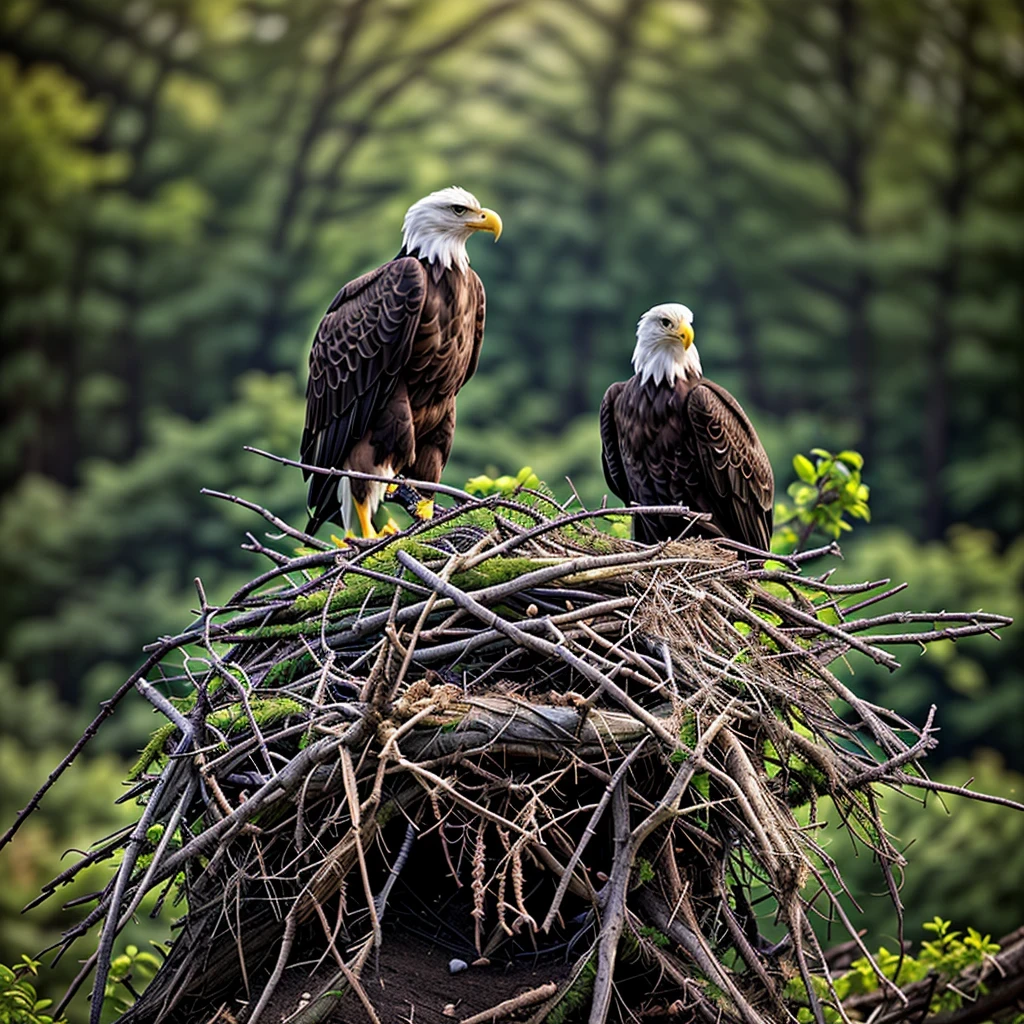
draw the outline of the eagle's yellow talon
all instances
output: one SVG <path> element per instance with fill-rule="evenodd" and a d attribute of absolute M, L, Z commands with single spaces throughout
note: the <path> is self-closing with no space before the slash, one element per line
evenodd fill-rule
<path fill-rule="evenodd" d="M 416 502 L 414 515 L 419 519 L 426 520 L 433 518 L 434 512 L 434 501 L 431 499 L 422 499 Z"/>
<path fill-rule="evenodd" d="M 386 486 L 385 493 L 385 498 L 389 499 L 393 497 L 398 492 L 399 484 L 395 483 L 391 483 Z"/>
<path fill-rule="evenodd" d="M 396 521 L 392 518 L 389 518 L 388 522 L 382 527 L 377 536 L 390 536 L 400 532 L 400 528 Z"/>
<path fill-rule="evenodd" d="M 334 534 L 330 534 L 330 540 L 340 549 L 347 550 L 350 546 L 346 541 Z M 348 537 L 353 536 L 352 532 L 348 531 L 345 536 Z"/>
<path fill-rule="evenodd" d="M 357 501 L 354 502 L 362 533 L 363 539 L 374 539 L 378 536 L 372 522 L 372 515 L 368 503 L 361 503 Z"/>

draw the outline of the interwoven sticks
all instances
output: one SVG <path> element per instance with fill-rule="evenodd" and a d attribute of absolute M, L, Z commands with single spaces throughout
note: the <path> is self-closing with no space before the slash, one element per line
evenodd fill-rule
<path fill-rule="evenodd" d="M 886 580 L 840 585 L 810 574 L 806 556 L 779 561 L 698 539 L 647 548 L 599 531 L 601 512 L 569 513 L 543 493 L 475 499 L 456 491 L 457 504 L 401 535 L 333 550 L 275 550 L 250 537 L 273 565 L 220 609 L 201 596 L 202 616 L 190 630 L 159 643 L 43 789 L 47 788 L 132 687 L 166 716 L 131 774 L 142 807 L 138 827 L 103 847 L 127 851 L 88 922 L 103 925 L 93 990 L 101 993 L 118 932 L 148 891 L 170 890 L 188 902 L 181 932 L 162 970 L 125 1021 L 206 1021 L 224 1006 L 239 1022 L 324 1020 L 339 1000 L 385 1020 L 365 973 L 401 934 L 429 934 L 447 949 L 511 968 L 526 954 L 551 967 L 553 988 L 534 986 L 538 1001 L 493 1000 L 536 1021 L 617 1019 L 617 994 L 667 1006 L 679 998 L 705 1019 L 760 1022 L 784 1015 L 783 978 L 796 972 L 808 980 L 812 1011 L 823 1022 L 822 1000 L 811 980 L 824 966 L 809 920 L 817 912 L 845 918 L 835 896 L 843 884 L 812 828 L 827 797 L 889 878 L 902 859 L 885 834 L 874 795 L 876 786 L 937 788 L 920 765 L 934 741 L 932 717 L 920 728 L 857 694 L 827 667 L 849 651 L 894 668 L 894 645 L 993 632 L 1010 620 L 990 613 L 860 615 L 897 592 Z M 282 979 L 316 962 L 304 1004 L 288 1006 Z M 787 927 L 788 941 L 772 946 L 758 932 L 758 916 L 771 912 Z M 863 630 L 896 621 L 922 631 L 880 637 Z M 96 858 L 88 855 L 45 888 L 48 896 Z M 85 932 L 76 926 L 63 938 L 61 953 Z"/>

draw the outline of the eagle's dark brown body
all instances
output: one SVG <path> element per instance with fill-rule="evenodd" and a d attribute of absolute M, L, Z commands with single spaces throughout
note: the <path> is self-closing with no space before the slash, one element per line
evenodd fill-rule
<path fill-rule="evenodd" d="M 429 263 L 402 253 L 396 259 L 346 285 L 331 304 L 318 329 L 310 357 L 306 423 L 301 448 L 304 463 L 374 474 L 404 474 L 419 480 L 437 482 L 450 453 L 455 427 L 455 395 L 476 369 L 484 330 L 485 292 L 476 272 Z M 345 526 L 337 478 L 314 474 L 309 486 L 310 533 L 329 520 Z M 376 507 L 384 486 L 354 479 L 349 484 L 354 501 Z"/>
<path fill-rule="evenodd" d="M 771 464 L 751 424 L 737 401 L 724 388 L 702 377 L 657 383 L 652 378 L 643 384 L 639 376 L 611 385 L 604 396 L 600 417 L 604 474 L 611 490 L 629 505 L 687 505 L 694 511 L 710 513 L 712 519 L 688 530 L 688 535 L 723 536 L 767 551 L 771 538 L 774 486 Z M 634 517 L 636 539 L 648 543 L 677 538 L 689 522 L 680 516 L 648 515 Z"/>

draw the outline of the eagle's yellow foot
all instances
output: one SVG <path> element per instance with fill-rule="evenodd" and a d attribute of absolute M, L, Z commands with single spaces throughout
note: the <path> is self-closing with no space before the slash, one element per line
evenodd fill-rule
<path fill-rule="evenodd" d="M 368 503 L 361 503 L 357 501 L 354 502 L 362 533 L 363 538 L 368 539 L 376 539 L 377 533 L 372 522 L 372 515 Z"/>
<path fill-rule="evenodd" d="M 399 483 L 391 483 L 386 486 L 385 493 L 385 499 L 390 500 L 396 495 L 399 489 L 400 485 Z"/>
<path fill-rule="evenodd" d="M 394 519 L 389 517 L 388 521 L 381 529 L 378 534 L 378 536 L 390 536 L 400 532 L 400 527 Z"/>
<path fill-rule="evenodd" d="M 347 540 L 341 538 L 334 534 L 330 534 L 330 539 L 339 549 L 346 550 L 352 546 L 346 542 Z M 352 532 L 348 531 L 344 536 L 347 538 L 354 536 Z"/>
<path fill-rule="evenodd" d="M 433 518 L 434 512 L 434 501 L 431 499 L 421 499 L 415 503 L 413 513 L 416 518 L 422 520 L 428 520 Z"/>

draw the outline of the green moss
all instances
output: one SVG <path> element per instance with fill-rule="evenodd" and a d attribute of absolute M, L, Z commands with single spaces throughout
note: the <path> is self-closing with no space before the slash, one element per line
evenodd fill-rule
<path fill-rule="evenodd" d="M 303 714 L 305 707 L 296 701 L 288 698 L 256 698 L 249 702 L 255 721 L 262 728 L 291 715 Z M 167 723 L 155 730 L 138 759 L 129 770 L 127 777 L 128 782 L 136 781 L 164 754 L 167 742 L 178 729 L 173 723 Z M 224 733 L 236 733 L 248 728 L 249 721 L 241 702 L 236 702 L 211 712 L 207 718 L 207 723 Z"/>
<path fill-rule="evenodd" d="M 786 800 L 790 807 L 799 807 L 807 803 L 813 793 L 823 794 L 828 792 L 829 786 L 828 777 L 820 768 L 795 754 L 790 754 L 785 765 L 788 775 L 788 784 Z M 765 741 L 762 747 L 766 774 L 770 779 L 778 776 L 783 770 L 782 758 L 772 741 Z M 799 722 L 792 722 L 793 732 L 813 741 L 813 734 Z"/>
<path fill-rule="evenodd" d="M 283 660 L 272 666 L 266 674 L 261 684 L 264 688 L 273 689 L 286 686 L 311 670 L 315 664 L 313 657 L 308 653 L 304 652 L 295 657 Z"/>
<path fill-rule="evenodd" d="M 514 557 L 508 558 L 495 557 L 488 559 L 469 571 L 454 574 L 451 579 L 453 584 L 463 590 L 469 591 L 491 586 L 509 581 L 541 567 L 544 563 L 522 557 Z"/>
<path fill-rule="evenodd" d="M 693 713 L 686 713 L 681 724 L 679 735 L 680 741 L 685 745 L 687 749 L 692 751 L 698 742 L 698 737 L 696 717 Z M 686 760 L 687 755 L 681 750 L 676 750 L 670 755 L 670 759 L 674 764 L 679 764 Z"/>
<path fill-rule="evenodd" d="M 305 710 L 302 704 L 289 698 L 257 698 L 249 701 L 249 707 L 256 724 L 262 728 L 289 716 L 302 714 Z M 224 733 L 237 733 L 249 728 L 249 719 L 245 709 L 240 701 L 214 711 L 207 717 L 207 723 Z"/>
<path fill-rule="evenodd" d="M 138 759 L 128 772 L 127 779 L 130 782 L 138 780 L 148 769 L 164 752 L 166 743 L 176 730 L 176 726 L 172 723 L 167 723 L 155 731 Z"/>
<path fill-rule="evenodd" d="M 288 621 L 254 629 L 247 635 L 262 639 L 278 639 L 320 634 L 325 610 L 328 617 L 334 619 L 359 612 L 371 595 L 375 606 L 389 604 L 394 596 L 395 584 L 352 573 L 346 576 L 343 584 L 332 591 L 328 588 L 297 598 L 291 607 L 280 615 Z M 404 551 L 421 561 L 437 561 L 439 550 L 423 542 L 435 534 L 442 536 L 450 532 L 454 525 L 487 525 L 476 520 L 489 517 L 493 527 L 493 515 L 485 510 L 476 511 L 415 538 L 401 537 L 363 562 L 365 568 L 387 575 L 396 576 L 403 571 L 397 560 L 397 551 Z M 469 591 L 511 580 L 544 564 L 527 558 L 499 558 L 490 559 L 471 570 L 454 575 L 452 582 L 461 589 Z M 402 589 L 399 600 L 400 607 L 421 599 L 415 593 Z M 339 622 L 328 622 L 326 632 L 331 633 L 344 628 Z"/>
<path fill-rule="evenodd" d="M 381 805 L 375 816 L 378 829 L 383 829 L 395 816 L 399 811 L 399 805 L 396 800 L 392 799 Z"/>

